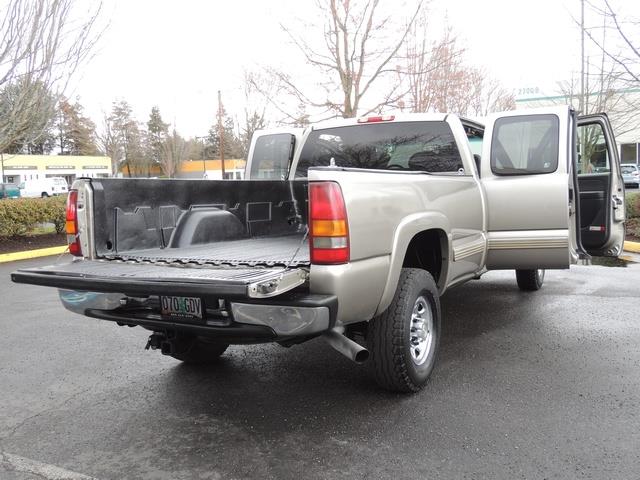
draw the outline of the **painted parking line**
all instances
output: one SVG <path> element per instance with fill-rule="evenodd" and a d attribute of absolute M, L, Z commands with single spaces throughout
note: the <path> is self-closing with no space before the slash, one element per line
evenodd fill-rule
<path fill-rule="evenodd" d="M 52 247 L 12 253 L 0 254 L 0 263 L 9 262 L 20 260 L 36 258 L 46 256 L 59 255 L 64 253 L 68 250 L 68 246 L 64 246 Z"/>
<path fill-rule="evenodd" d="M 14 471 L 36 475 L 46 480 L 98 480 L 93 477 L 71 471 L 52 465 L 5 452 L 0 452 L 0 466 L 7 471 Z"/>
<path fill-rule="evenodd" d="M 636 253 L 640 253 L 640 242 L 626 241 L 624 243 L 624 250 L 627 251 Z"/>

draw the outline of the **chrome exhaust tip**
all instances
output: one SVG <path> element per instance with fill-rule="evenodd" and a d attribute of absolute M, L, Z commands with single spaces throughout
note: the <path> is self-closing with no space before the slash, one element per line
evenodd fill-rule
<path fill-rule="evenodd" d="M 367 361 L 369 357 L 369 351 L 354 341 L 348 338 L 342 333 L 342 329 L 334 328 L 323 333 L 322 336 L 329 345 L 342 354 L 356 363 L 361 364 Z"/>

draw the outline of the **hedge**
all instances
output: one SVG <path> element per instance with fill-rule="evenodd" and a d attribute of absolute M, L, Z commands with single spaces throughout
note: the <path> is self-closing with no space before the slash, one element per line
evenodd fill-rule
<path fill-rule="evenodd" d="M 626 195 L 625 201 L 627 222 L 626 223 L 626 235 L 640 239 L 640 193 L 634 193 L 632 194 Z"/>
<path fill-rule="evenodd" d="M 38 223 L 53 223 L 57 233 L 62 233 L 65 228 L 65 212 L 66 196 L 58 196 L 47 198 L 29 198 L 7 199 L 0 200 L 0 237 L 6 237 L 23 235 L 27 234 L 35 228 Z"/>
<path fill-rule="evenodd" d="M 626 214 L 627 218 L 636 218 L 640 217 L 640 192 L 636 192 L 638 193 L 627 194 L 625 199 L 626 207 Z"/>

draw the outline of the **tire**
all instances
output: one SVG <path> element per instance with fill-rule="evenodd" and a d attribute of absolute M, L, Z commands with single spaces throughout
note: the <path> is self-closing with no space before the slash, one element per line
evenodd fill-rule
<path fill-rule="evenodd" d="M 41 197 L 41 198 L 45 198 L 49 197 L 48 193 L 44 192 L 42 192 Z"/>
<path fill-rule="evenodd" d="M 371 355 L 369 362 L 376 380 L 381 387 L 394 392 L 417 392 L 426 384 L 434 367 L 440 340 L 441 320 L 439 297 L 437 287 L 431 275 L 426 270 L 411 268 L 403 268 L 400 277 L 395 295 L 388 309 L 369 323 L 367 333 L 367 345 Z M 420 332 L 422 338 L 410 334 Z M 421 323 L 421 328 L 416 329 L 417 323 Z"/>
<path fill-rule="evenodd" d="M 535 291 L 539 290 L 542 286 L 544 281 L 545 273 L 545 269 L 533 269 L 531 270 L 516 270 L 516 278 L 518 286 L 522 291 Z"/>
<path fill-rule="evenodd" d="M 229 344 L 209 340 L 198 337 L 189 337 L 181 339 L 178 343 L 174 344 L 175 351 L 169 355 L 187 364 L 196 364 L 203 365 L 216 363 L 229 346 Z"/>

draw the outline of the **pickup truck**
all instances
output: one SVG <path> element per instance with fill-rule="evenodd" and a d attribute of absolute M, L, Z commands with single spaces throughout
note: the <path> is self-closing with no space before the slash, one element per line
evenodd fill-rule
<path fill-rule="evenodd" d="M 435 365 L 441 331 L 440 296 L 453 287 L 495 269 L 514 269 L 518 287 L 526 292 L 541 289 L 546 269 L 566 269 L 573 263 L 588 262 L 591 256 L 618 256 L 624 237 L 624 185 L 611 126 L 605 114 L 580 117 L 568 106 L 491 114 L 483 124 L 451 114 L 408 114 L 337 120 L 293 132 L 265 133 L 254 138 L 245 181 L 225 181 L 166 179 L 80 179 L 74 182 L 68 198 L 67 231 L 72 262 L 45 267 L 20 269 L 12 274 L 12 281 L 59 288 L 61 303 L 71 312 L 152 331 L 146 346 L 185 362 L 214 363 L 230 344 L 276 342 L 287 347 L 320 337 L 355 362 L 368 362 L 379 385 L 392 391 L 415 392 L 425 385 Z"/>

